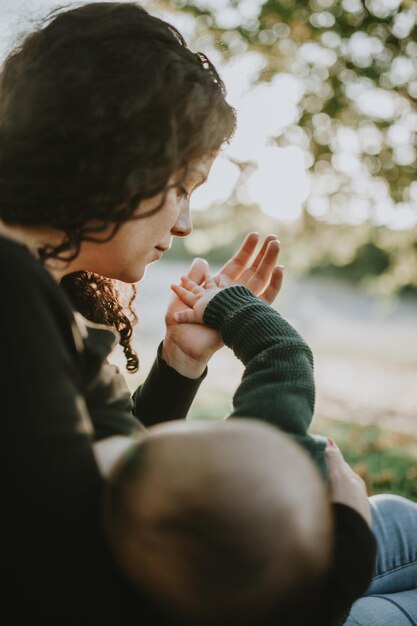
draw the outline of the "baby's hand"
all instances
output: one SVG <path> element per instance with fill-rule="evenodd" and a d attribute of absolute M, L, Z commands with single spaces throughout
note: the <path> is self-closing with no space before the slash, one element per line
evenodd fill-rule
<path fill-rule="evenodd" d="M 210 274 L 206 274 L 202 285 L 201 286 L 186 276 L 181 277 L 181 285 L 172 284 L 171 288 L 183 303 L 190 308 L 174 313 L 174 320 L 179 323 L 192 323 L 203 324 L 203 315 L 209 301 L 219 292 L 226 287 L 231 285 L 225 283 L 225 277 L 222 278 L 222 285 L 218 286 Z"/>

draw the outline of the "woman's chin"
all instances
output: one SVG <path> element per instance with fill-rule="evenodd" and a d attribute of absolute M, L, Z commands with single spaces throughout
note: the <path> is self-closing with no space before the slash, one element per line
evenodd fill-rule
<path fill-rule="evenodd" d="M 109 278 L 130 284 L 136 283 L 142 280 L 145 276 L 148 268 L 150 264 L 155 261 L 150 261 L 148 262 L 139 264 L 135 267 L 126 267 L 117 269 L 113 267 L 111 272 L 107 272 L 103 274 Z"/>
<path fill-rule="evenodd" d="M 148 266 L 147 265 L 142 268 L 121 272 L 115 273 L 109 278 L 115 279 L 121 282 L 129 284 L 133 284 L 141 281 L 144 277 Z"/>
<path fill-rule="evenodd" d="M 140 272 L 137 272 L 135 280 L 129 282 L 139 282 L 145 277 L 148 267 L 149 266 L 145 266 Z"/>

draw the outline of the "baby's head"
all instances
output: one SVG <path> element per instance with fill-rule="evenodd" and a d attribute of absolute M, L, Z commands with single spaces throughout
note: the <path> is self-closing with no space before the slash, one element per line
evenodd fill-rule
<path fill-rule="evenodd" d="M 130 448 L 117 465 L 110 477 L 104 507 L 106 531 L 117 560 L 127 576 L 144 591 L 169 615 L 184 623 L 196 625 L 225 624 L 266 624 L 271 616 L 274 624 L 292 614 L 291 624 L 298 623 L 295 615 L 303 607 L 310 612 L 308 590 L 316 589 L 327 569 L 331 550 L 331 518 L 323 482 L 312 463 L 300 447 L 274 428 L 252 420 L 232 419 L 225 422 L 173 422 L 151 428 L 147 437 Z M 300 618 L 304 625 L 308 619 Z"/>

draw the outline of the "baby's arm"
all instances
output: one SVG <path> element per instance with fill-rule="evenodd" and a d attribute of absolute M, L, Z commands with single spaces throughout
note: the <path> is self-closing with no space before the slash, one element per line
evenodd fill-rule
<path fill-rule="evenodd" d="M 273 424 L 296 439 L 311 455 L 323 474 L 327 475 L 325 456 L 325 440 L 319 440 L 309 435 L 307 431 L 313 416 L 315 395 L 313 372 L 313 357 L 310 349 L 294 328 L 272 308 L 255 296 L 245 287 L 235 286 L 220 290 L 208 276 L 204 288 L 185 279 L 181 286 L 172 285 L 173 289 L 189 308 L 175 316 L 178 322 L 204 323 L 220 331 L 225 344 L 229 346 L 246 367 L 241 383 L 234 396 L 232 417 L 254 417 Z"/>
<path fill-rule="evenodd" d="M 191 325 L 177 325 L 174 320 L 175 313 L 183 307 L 181 300 L 175 297 L 170 302 L 166 316 L 167 334 L 158 351 L 158 356 L 147 379 L 133 396 L 133 413 L 147 426 L 168 420 L 185 418 L 207 370 L 206 365 L 212 356 L 222 345 L 220 334 L 207 327 Z M 264 240 L 257 255 L 252 259 L 260 235 L 253 232 L 248 234 L 239 249 L 214 276 L 214 282 L 218 285 L 243 283 L 256 294 L 262 294 L 266 301 L 273 302 L 280 290 L 282 279 L 282 266 L 275 267 L 279 252 L 279 243 L 275 235 L 268 235 Z M 196 258 L 193 262 L 186 277 L 201 285 L 208 270 L 208 265 L 205 260 Z"/>

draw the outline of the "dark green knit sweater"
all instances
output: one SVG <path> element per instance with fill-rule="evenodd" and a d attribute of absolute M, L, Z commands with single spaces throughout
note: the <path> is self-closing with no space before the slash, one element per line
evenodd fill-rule
<path fill-rule="evenodd" d="M 325 477 L 327 477 L 327 468 L 325 458 L 325 439 L 312 436 L 307 432 L 313 416 L 315 397 L 315 390 L 313 372 L 313 356 L 311 350 L 295 329 L 270 306 L 262 302 L 246 288 L 242 286 L 234 286 L 221 291 L 209 303 L 204 314 L 204 320 L 206 324 L 220 331 L 225 344 L 230 347 L 246 367 L 242 381 L 237 390 L 233 399 L 233 410 L 231 417 L 253 417 L 272 424 L 290 435 L 307 450 Z"/>

